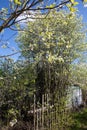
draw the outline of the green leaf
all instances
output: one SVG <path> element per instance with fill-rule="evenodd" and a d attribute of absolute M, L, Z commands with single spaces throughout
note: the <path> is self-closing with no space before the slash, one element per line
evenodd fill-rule
<path fill-rule="evenodd" d="M 78 5 L 78 2 L 74 1 L 76 0 L 71 0 L 71 2 L 73 5 L 74 6 Z"/>
<path fill-rule="evenodd" d="M 79 4 L 78 2 L 74 2 L 74 6 L 75 6 Z"/>
<path fill-rule="evenodd" d="M 54 8 L 55 6 L 55 4 L 51 4 L 50 6 L 46 6 L 46 8 Z"/>
<path fill-rule="evenodd" d="M 69 9 L 72 5 L 70 4 L 72 3 L 66 5 Z"/>
<path fill-rule="evenodd" d="M 82 1 L 85 2 L 87 2 L 87 0 Z"/>
<path fill-rule="evenodd" d="M 76 8 L 70 7 L 70 11 L 72 12 L 76 12 L 78 10 Z"/>
<path fill-rule="evenodd" d="M 74 4 L 75 0 L 70 0 L 72 4 L 73 2 Z"/>
<path fill-rule="evenodd" d="M 14 0 L 14 3 L 17 5 L 21 5 L 21 4 L 20 0 Z"/>

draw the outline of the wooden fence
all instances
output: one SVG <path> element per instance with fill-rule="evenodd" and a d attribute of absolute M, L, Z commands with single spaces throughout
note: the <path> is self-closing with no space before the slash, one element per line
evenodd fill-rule
<path fill-rule="evenodd" d="M 51 98 L 50 94 L 46 94 L 42 95 L 42 102 L 40 105 L 39 102 L 36 102 L 36 98 L 37 98 L 34 94 L 34 98 L 33 109 L 32 108 L 29 112 L 28 110 L 28 114 L 30 115 L 30 119 L 32 115 L 33 117 L 33 123 L 31 123 L 31 126 L 29 130 L 67 130 L 68 127 L 70 123 L 70 114 L 69 116 L 70 111 L 67 106 L 65 100 L 66 102 L 66 100 L 65 96 L 60 97 L 59 95 L 57 99 L 54 103 L 51 102 Z"/>

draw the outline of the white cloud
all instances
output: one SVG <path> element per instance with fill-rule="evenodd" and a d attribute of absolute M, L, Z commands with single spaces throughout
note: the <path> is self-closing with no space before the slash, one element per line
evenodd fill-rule
<path fill-rule="evenodd" d="M 87 4 L 84 4 L 84 7 L 87 7 Z"/>
<path fill-rule="evenodd" d="M 25 24 L 30 21 L 34 21 L 37 17 L 37 16 L 41 14 L 37 11 L 26 11 L 18 17 L 16 21 L 17 22 L 18 20 L 20 24 Z"/>

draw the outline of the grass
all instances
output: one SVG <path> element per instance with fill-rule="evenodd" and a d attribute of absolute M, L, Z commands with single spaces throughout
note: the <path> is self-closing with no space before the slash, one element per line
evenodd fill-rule
<path fill-rule="evenodd" d="M 82 111 L 74 113 L 72 116 L 73 120 L 73 122 L 70 130 L 87 130 L 87 108 L 83 109 Z"/>
<path fill-rule="evenodd" d="M 72 120 L 71 118 L 72 125 L 70 125 L 70 127 L 66 129 L 69 130 L 87 130 L 87 108 L 82 109 L 84 110 L 78 112 L 74 112 L 74 114 L 72 114 Z M 5 128 L 0 129 L 1 130 L 7 130 L 9 129 L 5 127 Z M 69 121 L 70 121 L 70 120 L 69 119 Z M 19 129 L 18 128 L 18 130 L 19 130 Z M 22 130 L 22 129 L 21 128 L 21 130 Z M 65 129 L 64 128 L 64 130 L 65 130 Z"/>

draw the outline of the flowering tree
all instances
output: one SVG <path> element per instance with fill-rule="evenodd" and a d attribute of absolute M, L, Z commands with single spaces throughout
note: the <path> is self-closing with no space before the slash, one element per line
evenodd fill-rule
<path fill-rule="evenodd" d="M 64 7 L 65 6 L 67 6 L 70 10 L 70 11 L 74 12 L 75 10 L 75 8 L 72 8 L 78 4 L 79 3 L 74 0 L 52 0 L 54 1 L 48 0 L 9 0 L 11 1 L 7 1 L 7 7 L 2 7 L 0 10 L 0 33 L 3 29 L 8 28 L 13 29 L 14 26 L 15 28 L 16 23 L 18 23 L 23 20 L 25 19 L 25 20 L 29 18 L 30 16 L 32 19 L 32 10 L 33 12 L 40 11 L 45 14 L 47 15 L 49 11 L 55 8 L 57 8 L 57 10 L 58 10 Z M 25 17 L 21 17 L 21 19 L 18 18 L 22 15 L 26 16 Z"/>

